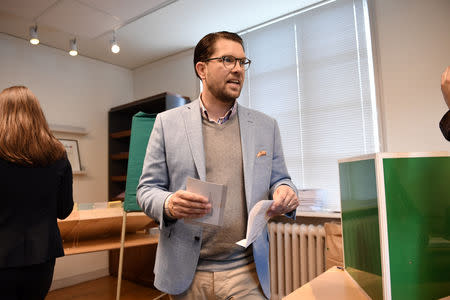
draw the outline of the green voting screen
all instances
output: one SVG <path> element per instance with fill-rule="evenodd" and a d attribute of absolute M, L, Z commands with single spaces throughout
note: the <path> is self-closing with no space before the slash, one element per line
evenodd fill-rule
<path fill-rule="evenodd" d="M 377 193 L 375 159 L 368 159 L 339 164 L 339 169 L 341 192 L 342 225 L 343 233 L 345 266 L 349 273 L 367 293 L 374 300 L 383 300 L 381 262 L 380 239 L 379 231 Z"/>
<path fill-rule="evenodd" d="M 345 267 L 348 272 L 368 294 L 373 299 L 418 300 L 439 299 L 450 295 L 450 156 L 430 156 L 407 154 L 397 154 L 381 153 L 359 158 L 349 159 L 339 163 Z M 386 237 L 385 242 L 380 242 L 380 237 Z M 388 274 L 382 274 L 381 269 Z"/>
<path fill-rule="evenodd" d="M 146 150 L 149 138 L 156 118 L 156 114 L 150 114 L 139 112 L 133 116 L 130 141 L 126 184 L 124 206 L 124 210 L 128 212 L 133 211 L 142 211 L 136 200 L 136 191 L 142 171 L 144 158 L 145 158 Z"/>
<path fill-rule="evenodd" d="M 439 299 L 450 295 L 450 157 L 415 157 L 411 158 L 387 158 L 383 159 L 389 251 L 390 274 L 392 299 L 403 299 L 407 300 L 420 299 Z"/>

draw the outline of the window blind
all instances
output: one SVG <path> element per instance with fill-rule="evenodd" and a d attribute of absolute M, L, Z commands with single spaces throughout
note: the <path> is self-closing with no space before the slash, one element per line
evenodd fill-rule
<path fill-rule="evenodd" d="M 375 152 L 379 151 L 377 115 L 374 94 L 373 72 L 366 0 L 336 0 L 304 11 L 284 19 L 242 34 L 244 40 L 247 56 L 252 60 L 252 64 L 246 75 L 246 81 L 238 101 L 242 104 L 263 112 L 275 118 L 279 124 L 287 167 L 294 182 L 299 189 L 319 188 L 327 190 L 327 209 L 340 210 L 340 200 L 338 166 L 338 159 Z"/>

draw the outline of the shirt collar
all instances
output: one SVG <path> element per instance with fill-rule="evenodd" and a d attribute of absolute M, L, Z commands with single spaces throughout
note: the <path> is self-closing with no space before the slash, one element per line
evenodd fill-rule
<path fill-rule="evenodd" d="M 219 124 L 223 124 L 236 114 L 237 110 L 237 102 L 236 99 L 232 107 L 227 111 L 223 117 L 221 117 L 216 121 L 213 120 L 209 118 L 208 113 L 206 109 L 200 95 L 199 99 L 202 117 L 204 119 L 210 122 Z"/>

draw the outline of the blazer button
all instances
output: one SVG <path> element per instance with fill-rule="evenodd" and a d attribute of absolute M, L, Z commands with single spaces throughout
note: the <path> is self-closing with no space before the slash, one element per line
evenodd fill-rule
<path fill-rule="evenodd" d="M 200 237 L 199 236 L 195 236 L 195 241 L 197 241 L 197 243 L 200 239 Z"/>

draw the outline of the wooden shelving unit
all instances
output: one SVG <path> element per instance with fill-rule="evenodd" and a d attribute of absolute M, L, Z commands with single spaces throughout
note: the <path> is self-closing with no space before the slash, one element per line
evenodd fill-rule
<path fill-rule="evenodd" d="M 110 134 L 111 138 L 115 138 L 115 139 L 119 138 L 130 137 L 131 133 L 131 130 L 123 130 L 125 131 L 115 132 Z"/>
<path fill-rule="evenodd" d="M 128 154 L 130 141 L 132 117 L 139 112 L 143 112 L 151 114 L 160 112 L 186 104 L 190 98 L 168 93 L 162 93 L 157 95 L 115 107 L 111 108 L 108 115 L 109 127 L 109 151 L 108 155 L 109 159 L 109 181 L 108 190 L 109 201 L 123 200 L 123 195 L 125 190 L 128 159 Z M 154 276 L 153 274 L 154 260 L 157 243 L 157 239 L 152 241 L 147 239 L 142 240 L 140 235 L 133 233 L 127 233 L 125 240 L 126 241 L 123 266 L 124 266 L 122 278 L 147 285 L 152 285 Z M 108 240 L 98 241 L 104 247 L 112 247 L 109 256 L 109 270 L 111 275 L 117 275 L 119 256 L 119 250 L 116 250 L 117 240 Z M 82 247 L 92 247 L 92 245 L 86 244 Z M 129 221 L 127 216 L 127 227 Z"/>
<path fill-rule="evenodd" d="M 128 159 L 129 155 L 129 152 L 120 152 L 122 153 L 113 154 L 111 155 L 111 159 L 113 160 L 117 160 Z"/>
<path fill-rule="evenodd" d="M 119 176 L 111 176 L 111 182 L 125 182 L 126 180 L 126 175 L 123 175 Z"/>
<path fill-rule="evenodd" d="M 58 224 L 63 242 L 65 254 L 70 255 L 115 249 L 120 249 L 120 239 L 123 211 L 121 207 L 115 208 L 94 209 L 86 210 L 74 210 L 69 217 L 64 220 L 58 220 Z M 158 236 L 151 236 L 142 230 L 157 226 L 154 221 L 141 212 L 136 212 L 127 214 L 127 221 L 125 247 L 133 247 L 152 244 L 156 244 L 158 241 Z"/>
<path fill-rule="evenodd" d="M 77 242 L 72 241 L 63 243 L 66 255 L 71 255 L 85 253 L 108 250 L 119 249 L 120 247 L 120 236 L 114 236 L 110 237 L 90 240 L 77 241 Z M 147 234 L 143 232 L 139 233 L 129 233 L 126 235 L 125 248 L 134 247 L 158 243 L 158 237 L 151 237 Z"/>
<path fill-rule="evenodd" d="M 125 190 L 126 177 L 131 128 L 132 117 L 138 112 L 153 113 L 158 113 L 163 111 L 169 109 L 186 104 L 189 100 L 189 98 L 166 92 L 157 95 L 115 107 L 111 108 L 108 115 L 109 127 L 109 174 L 108 197 L 109 201 L 120 200 L 117 196 Z"/>
<path fill-rule="evenodd" d="M 58 220 L 58 224 L 63 244 L 64 250 L 66 255 L 73 255 L 100 251 L 111 250 L 112 254 L 109 259 L 114 263 L 110 265 L 110 274 L 117 276 L 118 256 L 118 251 L 120 244 L 123 216 L 123 207 L 110 207 L 104 208 L 81 210 L 74 209 L 69 217 L 63 220 Z M 124 272 L 122 277 L 147 286 L 152 286 L 153 282 L 153 270 L 155 250 L 158 242 L 158 231 L 151 227 L 157 227 L 157 223 L 142 212 L 131 212 L 127 214 L 125 248 Z"/>

